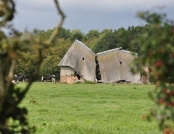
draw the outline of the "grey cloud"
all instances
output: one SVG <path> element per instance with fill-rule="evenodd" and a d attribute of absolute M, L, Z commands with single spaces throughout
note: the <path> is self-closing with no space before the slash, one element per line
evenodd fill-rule
<path fill-rule="evenodd" d="M 129 26 L 138 25 L 142 25 L 145 23 L 136 17 L 137 11 L 142 11 L 151 10 L 155 7 L 163 6 L 164 3 L 166 6 L 161 12 L 167 13 L 171 19 L 174 19 L 173 9 L 174 5 L 174 1 L 172 0 L 123 0 L 84 0 L 60 0 L 60 5 L 67 17 L 63 26 L 68 29 L 72 30 L 73 29 L 79 29 L 84 32 L 87 32 L 92 29 L 96 29 L 100 30 L 105 29 L 117 29 L 121 27 L 127 28 Z M 14 21 L 15 27 L 21 30 L 27 28 L 30 30 L 35 29 L 33 28 L 48 30 L 46 29 L 51 29 L 55 27 L 60 18 L 57 13 L 53 0 L 18 0 L 17 4 L 17 10 L 18 12 Z"/>

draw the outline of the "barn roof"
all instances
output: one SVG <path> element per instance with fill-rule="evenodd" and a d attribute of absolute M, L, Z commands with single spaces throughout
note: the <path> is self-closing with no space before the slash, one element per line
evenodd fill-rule
<path fill-rule="evenodd" d="M 109 50 L 99 53 L 97 53 L 98 60 L 99 64 L 99 68 L 102 80 L 101 81 L 105 83 L 116 82 L 122 80 L 128 81 L 136 83 L 139 82 L 140 78 L 140 75 L 138 74 L 136 75 L 131 73 L 131 71 L 129 66 L 130 62 L 138 55 L 135 53 L 134 53 L 135 55 L 132 54 L 132 52 L 124 50 L 120 50 L 120 48 L 117 48 Z"/>
<path fill-rule="evenodd" d="M 86 45 L 81 42 L 77 40 L 75 40 L 75 41 L 71 46 L 63 58 L 58 65 L 59 66 L 61 67 L 66 66 L 73 68 L 78 74 L 86 80 L 94 81 L 95 77 L 96 77 L 95 74 L 96 63 L 95 62 L 95 55 L 92 51 L 92 50 L 87 47 Z"/>

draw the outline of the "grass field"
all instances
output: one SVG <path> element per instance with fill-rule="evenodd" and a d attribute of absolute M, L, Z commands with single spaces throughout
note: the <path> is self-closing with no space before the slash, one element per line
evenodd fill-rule
<path fill-rule="evenodd" d="M 31 89 L 27 95 L 25 99 L 21 105 L 23 107 L 27 107 L 29 112 L 29 122 L 37 128 L 36 134 L 161 134 L 156 123 L 154 122 L 149 122 L 142 118 L 142 114 L 143 115 L 147 114 L 149 110 L 153 105 L 151 101 L 148 96 L 148 92 L 153 89 L 153 86 L 143 85 L 123 85 L 101 84 L 62 84 L 56 83 L 58 84 L 47 83 L 47 84 L 38 82 L 33 84 Z M 20 83 L 19 86 L 25 86 L 25 83 Z"/>

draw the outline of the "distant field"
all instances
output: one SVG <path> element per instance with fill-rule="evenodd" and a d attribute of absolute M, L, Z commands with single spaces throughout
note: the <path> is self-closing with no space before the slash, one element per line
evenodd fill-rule
<path fill-rule="evenodd" d="M 29 112 L 29 120 L 32 125 L 36 126 L 37 129 L 36 134 L 161 134 L 155 122 L 149 122 L 142 118 L 142 114 L 143 115 L 147 114 L 152 105 L 151 101 L 148 97 L 148 92 L 153 89 L 153 86 L 143 85 L 123 85 L 101 84 L 60 84 L 44 83 L 38 82 L 33 84 L 31 89 L 28 94 L 26 98 L 21 105 L 27 107 Z M 20 83 L 19 86 L 25 86 L 25 83 Z"/>

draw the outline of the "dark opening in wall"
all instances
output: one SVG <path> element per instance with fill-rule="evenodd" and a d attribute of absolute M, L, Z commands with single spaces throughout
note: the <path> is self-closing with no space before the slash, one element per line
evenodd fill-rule
<path fill-rule="evenodd" d="M 120 64 L 123 64 L 121 63 L 123 62 L 119 61 Z"/>
<path fill-rule="evenodd" d="M 97 55 L 96 57 L 95 55 L 96 68 L 96 72 L 95 70 L 96 74 L 96 76 L 97 80 L 101 80 L 101 76 L 99 64 Z"/>
<path fill-rule="evenodd" d="M 75 70 L 75 72 L 74 76 L 77 76 L 78 80 L 80 80 L 80 76 Z"/>
<path fill-rule="evenodd" d="M 84 60 L 84 57 L 82 57 L 82 60 Z"/>

